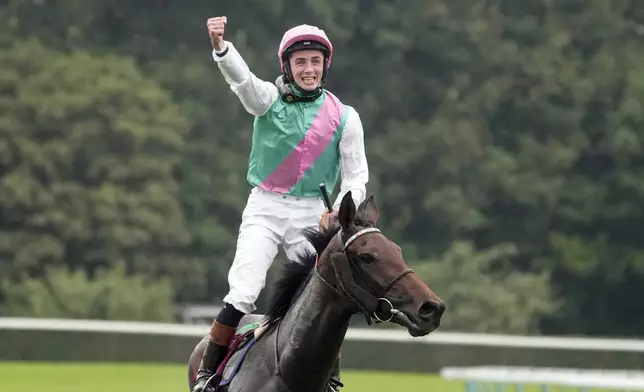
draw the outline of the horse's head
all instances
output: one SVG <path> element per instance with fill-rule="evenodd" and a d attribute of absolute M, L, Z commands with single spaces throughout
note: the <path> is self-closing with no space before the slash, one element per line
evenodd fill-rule
<path fill-rule="evenodd" d="M 411 336 L 424 336 L 438 328 L 442 315 L 446 308 L 443 302 L 408 266 L 402 256 L 400 247 L 386 237 L 375 227 L 379 213 L 372 196 L 356 208 L 349 191 L 343 198 L 338 214 L 340 229 L 335 244 L 330 244 L 322 255 L 325 263 L 329 261 L 335 273 L 335 285 L 337 290 L 352 301 L 367 317 L 369 324 L 372 316 L 380 321 L 391 321 L 407 328 Z"/>

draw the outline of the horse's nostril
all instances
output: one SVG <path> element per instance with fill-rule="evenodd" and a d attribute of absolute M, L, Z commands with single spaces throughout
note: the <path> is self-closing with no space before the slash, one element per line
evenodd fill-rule
<path fill-rule="evenodd" d="M 419 317 L 423 318 L 424 319 L 429 319 L 436 312 L 437 308 L 435 303 L 429 302 L 425 302 L 419 309 Z"/>
<path fill-rule="evenodd" d="M 436 314 L 440 317 L 444 312 L 446 307 L 444 303 L 438 302 L 429 301 L 422 304 L 419 310 L 419 317 L 423 319 L 429 319 Z"/>

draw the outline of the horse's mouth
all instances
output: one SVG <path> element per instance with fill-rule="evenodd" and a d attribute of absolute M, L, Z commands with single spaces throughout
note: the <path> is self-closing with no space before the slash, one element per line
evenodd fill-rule
<path fill-rule="evenodd" d="M 403 312 L 398 312 L 393 315 L 392 321 L 406 328 L 412 337 L 422 337 L 427 335 L 437 329 L 440 324 L 440 319 L 435 319 L 428 324 L 421 327 L 417 324 L 411 320 L 409 316 Z"/>

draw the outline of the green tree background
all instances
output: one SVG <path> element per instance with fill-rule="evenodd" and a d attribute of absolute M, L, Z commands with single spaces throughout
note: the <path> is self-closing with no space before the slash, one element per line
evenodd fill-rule
<path fill-rule="evenodd" d="M 43 2 L 8 0 L 0 2 L 0 277 L 0 315 L 16 315 L 171 320 L 173 303 L 218 302 L 227 290 L 226 274 L 234 251 L 236 235 L 248 191 L 245 176 L 252 121 L 224 81 L 212 59 L 205 23 L 208 16 L 227 15 L 227 39 L 234 42 L 255 74 L 273 82 L 278 72 L 276 52 L 282 32 L 297 23 L 317 24 L 327 31 L 337 48 L 327 87 L 361 113 L 372 179 L 367 187 L 380 205 L 383 230 L 403 247 L 406 259 L 449 304 L 444 329 L 469 331 L 641 336 L 644 329 L 644 245 L 642 237 L 644 182 L 643 128 L 644 114 L 644 5 L 634 0 L 607 1 L 493 0 L 473 2 L 457 1 L 255 1 L 221 3 L 196 0 L 189 5 L 167 1 Z"/>

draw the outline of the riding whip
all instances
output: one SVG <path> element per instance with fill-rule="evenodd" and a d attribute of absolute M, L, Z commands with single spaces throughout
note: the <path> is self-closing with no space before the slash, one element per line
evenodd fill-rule
<path fill-rule="evenodd" d="M 333 212 L 332 204 L 331 203 L 328 192 L 324 183 L 321 183 L 319 186 L 321 191 L 324 203 L 329 213 Z"/>

